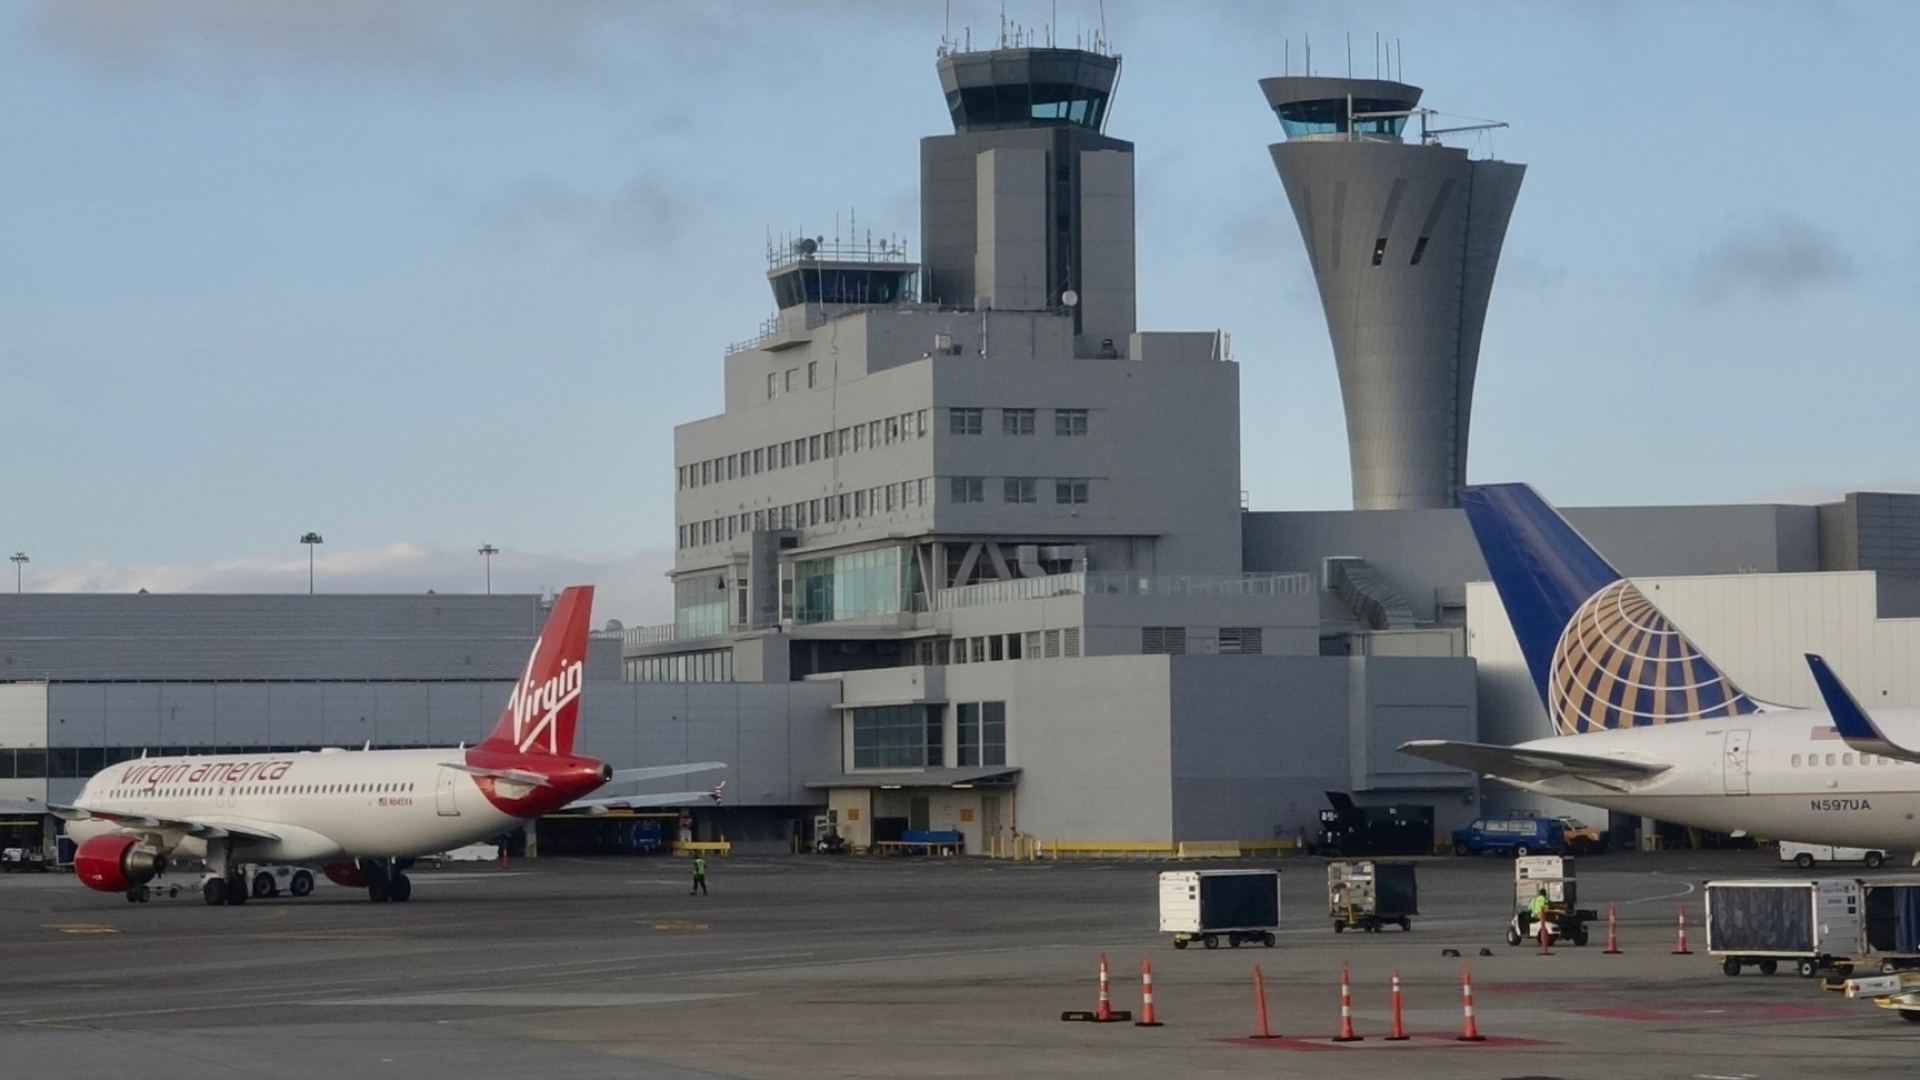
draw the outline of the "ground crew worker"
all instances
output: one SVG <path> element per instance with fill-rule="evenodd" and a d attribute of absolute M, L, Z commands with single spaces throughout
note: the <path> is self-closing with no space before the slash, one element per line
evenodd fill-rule
<path fill-rule="evenodd" d="M 1537 892 L 1536 896 L 1529 902 L 1529 917 L 1537 932 L 1544 932 L 1546 915 L 1550 904 L 1546 891 L 1543 886 Z"/>
<path fill-rule="evenodd" d="M 698 894 L 707 895 L 706 874 L 706 862 L 704 855 L 696 854 L 693 863 L 693 883 L 690 895 Z"/>

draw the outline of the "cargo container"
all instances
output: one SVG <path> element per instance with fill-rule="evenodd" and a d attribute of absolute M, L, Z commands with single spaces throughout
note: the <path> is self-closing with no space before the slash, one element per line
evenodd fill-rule
<path fill-rule="evenodd" d="M 1165 871 L 1159 875 L 1159 930 L 1172 935 L 1175 948 L 1184 949 L 1190 941 L 1199 940 L 1207 949 L 1216 949 L 1223 938 L 1234 948 L 1246 942 L 1273 947 L 1281 910 L 1278 870 Z"/>
<path fill-rule="evenodd" d="M 1357 860 L 1330 862 L 1327 868 L 1329 911 L 1336 934 L 1352 927 L 1374 933 L 1389 924 L 1398 925 L 1403 932 L 1411 929 L 1410 917 L 1418 914 L 1416 873 L 1414 863 Z"/>
<path fill-rule="evenodd" d="M 1864 879 L 1862 885 L 1867 956 L 1878 962 L 1881 972 L 1920 969 L 1920 877 L 1904 876 L 1896 878 Z"/>
<path fill-rule="evenodd" d="M 1772 974 L 1781 961 L 1790 961 L 1799 975 L 1810 978 L 1827 969 L 1850 973 L 1854 958 L 1865 952 L 1865 914 L 1861 883 L 1853 879 L 1816 879 L 1812 880 L 1738 881 L 1707 882 L 1705 893 L 1707 951 L 1721 960 L 1724 973 L 1737 976 L 1745 965 L 1755 966 L 1764 974 Z"/>

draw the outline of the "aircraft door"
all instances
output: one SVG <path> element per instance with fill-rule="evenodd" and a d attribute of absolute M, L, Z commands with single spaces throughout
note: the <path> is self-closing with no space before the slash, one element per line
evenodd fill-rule
<path fill-rule="evenodd" d="M 1727 794 L 1745 795 L 1749 793 L 1749 729 L 1738 729 L 1725 732 L 1723 764 L 1724 789 Z"/>
<path fill-rule="evenodd" d="M 455 769 L 440 768 L 436 785 L 436 808 L 439 816 L 458 816 L 459 812 L 456 800 L 457 785 L 460 775 Z"/>

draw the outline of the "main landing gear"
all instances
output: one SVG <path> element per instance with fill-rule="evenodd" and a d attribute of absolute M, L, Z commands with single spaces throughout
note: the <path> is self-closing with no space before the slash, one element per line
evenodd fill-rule
<path fill-rule="evenodd" d="M 411 896 L 411 881 L 403 867 L 410 864 L 410 860 L 404 863 L 388 859 L 361 859 L 360 868 L 370 902 L 407 902 Z"/>
<path fill-rule="evenodd" d="M 205 903 L 211 906 L 228 905 L 240 905 L 246 903 L 249 897 L 249 889 L 243 870 L 236 869 L 224 875 L 207 878 L 202 885 L 202 893 Z"/>

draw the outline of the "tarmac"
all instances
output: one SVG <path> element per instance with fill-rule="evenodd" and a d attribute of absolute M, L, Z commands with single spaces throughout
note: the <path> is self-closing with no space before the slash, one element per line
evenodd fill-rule
<path fill-rule="evenodd" d="M 212 909 L 190 894 L 140 905 L 84 889 L 67 874 L 0 876 L 0 1076 L 135 1077 L 147 1080 L 340 1073 L 362 1080 L 540 1076 L 549 1080 L 885 1077 L 1103 1078 L 1314 1077 L 1757 1080 L 1818 1075 L 1913 1076 L 1920 1026 L 1791 974 L 1725 976 L 1704 949 L 1698 887 L 1712 877 L 1805 876 L 1761 852 L 1611 853 L 1578 860 L 1581 907 L 1618 908 L 1620 955 L 1606 955 L 1604 924 L 1586 947 L 1507 946 L 1512 864 L 1498 857 L 1417 859 L 1422 912 L 1410 932 L 1334 933 L 1326 913 L 1324 861 L 1299 856 L 1246 863 L 1129 861 L 1012 863 L 971 858 L 743 857 L 710 859 L 711 896 L 689 896 L 687 861 L 670 858 L 547 859 L 417 870 L 411 903 L 370 904 L 361 893 L 323 884 L 311 896 Z M 1247 865 L 1282 869 L 1284 919 L 1275 948 L 1176 949 L 1156 929 L 1156 872 Z M 1139 1012 L 1139 964 L 1151 955 L 1159 1027 L 1061 1022 L 1061 1012 L 1095 1008 L 1097 957 L 1110 958 L 1114 1008 Z M 1460 1042 L 1462 963 L 1471 964 L 1480 1043 Z M 1337 1043 L 1341 963 L 1351 970 L 1357 1042 Z M 1388 984 L 1395 970 L 1403 977 L 1406 1042 L 1389 1042 Z M 1272 1039 L 1255 1041 L 1254 965 L 1263 969 Z M 1677 902 L 1689 903 L 1691 956 L 1674 956 Z M 1866 876 L 1848 866 L 1819 874 Z"/>

